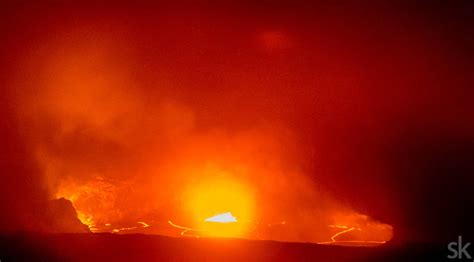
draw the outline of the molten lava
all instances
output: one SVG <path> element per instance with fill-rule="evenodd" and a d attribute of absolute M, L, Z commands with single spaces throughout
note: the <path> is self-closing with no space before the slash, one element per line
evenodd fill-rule
<path fill-rule="evenodd" d="M 206 219 L 204 221 L 208 226 L 205 227 L 205 229 L 194 229 L 177 225 L 170 221 L 167 223 L 174 227 L 182 230 L 180 234 L 183 236 L 194 237 L 198 238 L 202 235 L 209 236 L 225 236 L 223 233 L 228 232 L 226 233 L 232 232 L 228 229 L 233 227 L 228 223 L 238 223 L 237 219 L 229 212 L 225 213 L 216 215 Z M 218 225 L 222 223 L 224 225 Z M 209 230 L 213 228 L 213 231 Z M 228 236 L 232 235 L 227 235 Z"/>
<path fill-rule="evenodd" d="M 175 203 L 176 210 L 170 209 L 162 211 L 173 217 L 178 213 L 181 206 L 183 214 L 176 219 L 168 220 L 168 227 L 180 229 L 174 233 L 165 229 L 166 222 L 155 216 L 145 217 L 132 214 L 133 210 L 119 209 L 118 196 L 123 192 L 129 191 L 128 187 L 102 178 L 97 178 L 85 184 L 65 183 L 57 194 L 57 198 L 62 197 L 71 200 L 78 213 L 78 218 L 89 227 L 92 232 L 129 233 L 139 232 L 144 233 L 175 235 L 179 233 L 182 237 L 220 237 L 262 239 L 270 239 L 284 241 L 307 241 L 321 244 L 340 245 L 356 245 L 371 246 L 385 243 L 392 238 L 392 226 L 372 220 L 366 216 L 348 209 L 338 211 L 329 209 L 323 211 L 323 216 L 310 217 L 311 221 L 294 219 L 287 220 L 288 217 L 275 217 L 275 220 L 285 222 L 265 221 L 262 210 L 256 210 L 257 202 L 255 192 L 249 184 L 230 176 L 225 175 L 204 179 L 198 183 L 191 183 L 186 187 L 182 187 L 181 202 Z M 293 237 L 296 233 L 302 236 Z"/>
<path fill-rule="evenodd" d="M 230 223 L 237 222 L 236 218 L 230 213 L 232 212 L 227 212 L 225 213 L 216 215 L 212 217 L 205 219 L 206 222 L 226 223 Z"/>

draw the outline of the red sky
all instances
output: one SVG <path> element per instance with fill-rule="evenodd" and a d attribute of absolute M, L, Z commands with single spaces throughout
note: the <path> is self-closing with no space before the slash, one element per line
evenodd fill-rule
<path fill-rule="evenodd" d="M 239 178 L 253 182 L 264 197 L 281 204 L 282 214 L 289 213 L 293 203 L 328 196 L 336 202 L 394 226 L 396 235 L 405 240 L 442 240 L 470 232 L 472 216 L 460 211 L 474 202 L 468 185 L 472 185 L 474 143 L 472 118 L 473 68 L 472 4 L 460 0 L 448 4 L 384 2 L 351 4 L 339 1 L 328 4 L 309 4 L 302 2 L 225 2 L 217 4 L 207 0 L 199 3 L 103 2 L 99 4 L 52 1 L 41 3 L 1 3 L 1 81 L 0 115 L 2 183 L 0 211 L 8 214 L 0 220 L 0 229 L 16 224 L 20 228 L 34 220 L 41 220 L 41 204 L 54 196 L 64 182 L 73 179 L 83 183 L 98 176 L 147 186 L 124 206 L 139 212 L 157 205 L 148 201 L 152 195 L 160 199 L 176 196 L 174 189 L 193 179 L 187 167 L 220 168 L 228 172 L 240 173 Z"/>

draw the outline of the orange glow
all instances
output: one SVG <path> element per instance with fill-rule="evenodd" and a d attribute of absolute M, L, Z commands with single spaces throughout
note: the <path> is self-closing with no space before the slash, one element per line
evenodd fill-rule
<path fill-rule="evenodd" d="M 168 221 L 169 225 L 180 230 L 174 234 L 161 229 L 166 220 L 150 223 L 151 220 L 139 220 L 134 216 L 132 207 L 136 208 L 142 206 L 136 204 L 123 211 L 117 208 L 117 199 L 123 191 L 127 191 L 130 185 L 125 186 L 99 177 L 82 185 L 77 183 L 63 183 L 55 197 L 63 197 L 70 200 L 77 211 L 78 217 L 94 233 L 100 232 L 123 233 L 144 232 L 173 235 L 179 234 L 184 237 L 222 237 L 260 239 L 270 239 L 282 241 L 307 241 L 321 244 L 369 246 L 379 245 L 388 242 L 392 237 L 392 226 L 373 220 L 366 216 L 349 209 L 339 208 L 325 210 L 326 226 L 321 218 L 317 219 L 310 217 L 306 221 L 304 216 L 297 217 L 287 221 L 284 217 L 274 218 L 285 222 L 273 223 L 262 220 L 262 211 L 256 209 L 257 204 L 254 190 L 251 185 L 225 172 L 213 168 L 199 176 L 207 178 L 195 183 L 189 182 L 187 186 L 179 188 L 176 192 L 181 191 L 181 198 L 182 216 L 179 224 Z M 170 209 L 165 211 L 168 218 L 180 212 L 176 210 Z M 300 236 L 293 238 L 294 234 L 302 234 L 304 231 L 304 238 Z M 265 203 L 275 203 L 270 199 L 264 199 Z M 122 214 L 129 211 L 128 215 Z"/>
<path fill-rule="evenodd" d="M 46 55 L 39 65 L 30 67 L 38 77 L 38 90 L 19 94 L 21 105 L 18 110 L 30 132 L 26 135 L 31 139 L 39 166 L 43 169 L 48 185 L 57 198 L 63 197 L 72 201 L 79 218 L 93 232 L 107 232 L 124 233 L 139 230 L 154 234 L 180 235 L 167 225 L 179 228 L 182 236 L 236 237 L 288 241 L 341 243 L 345 241 L 386 241 L 390 239 L 392 230 L 390 226 L 375 222 L 340 203 L 318 186 L 318 177 L 313 178 L 306 164 L 306 145 L 302 144 L 293 129 L 281 119 L 262 116 L 262 121 L 251 121 L 257 114 L 232 110 L 227 114 L 220 115 L 222 96 L 206 96 L 206 106 L 194 103 L 194 91 L 206 86 L 205 82 L 195 80 L 196 86 L 189 86 L 189 95 L 174 94 L 176 84 L 172 78 L 157 82 L 150 81 L 150 86 L 157 86 L 156 93 L 150 94 L 144 89 L 130 87 L 143 85 L 136 82 L 125 55 L 117 64 L 115 58 L 124 55 L 121 45 L 107 39 L 107 33 L 100 30 L 92 34 L 104 37 L 103 41 L 83 38 L 73 32 L 70 41 L 46 43 L 46 50 L 63 50 Z M 261 47 L 270 54 L 286 53 L 297 46 L 292 34 L 281 29 L 262 31 L 257 37 Z M 261 76 L 250 73 L 246 82 L 239 77 L 228 79 L 237 90 L 253 84 Z M 233 108 L 245 108 L 241 98 L 235 97 Z M 348 226 L 342 231 L 327 226 L 333 224 Z M 58 132 L 49 132 L 50 124 Z M 266 83 L 270 88 L 277 84 L 271 82 Z M 267 92 L 263 92 L 259 97 L 267 97 Z M 252 104 L 261 104 L 259 99 Z M 39 67 L 45 71 L 36 72 Z M 321 178 L 328 175 L 321 172 Z M 340 211 L 345 215 L 334 214 Z"/>
<path fill-rule="evenodd" d="M 222 237 L 258 239 L 270 239 L 282 241 L 307 241 L 321 244 L 371 246 L 385 243 L 392 238 L 392 226 L 372 220 L 366 216 L 349 209 L 333 210 L 326 210 L 325 214 L 332 223 L 325 226 L 321 220 L 310 218 L 310 222 L 304 220 L 304 216 L 290 222 L 270 223 L 261 219 L 262 212 L 256 209 L 256 199 L 251 186 L 222 171 L 212 169 L 204 174 L 207 179 L 197 183 L 188 183 L 188 186 L 180 188 L 183 212 L 182 226 L 169 221 L 169 225 L 180 230 L 179 234 L 184 237 Z M 62 197 L 71 200 L 81 222 L 89 226 L 91 232 L 108 232 L 115 233 L 146 232 L 162 234 L 166 232 L 157 228 L 155 223 L 151 223 L 146 220 L 139 220 L 135 222 L 129 219 L 125 221 L 121 220 L 123 216 L 120 209 L 115 208 L 117 199 L 121 193 L 120 185 L 99 177 L 83 185 L 75 183 L 63 183 L 56 195 L 57 198 Z M 292 238 L 293 234 L 305 231 L 305 238 Z M 178 214 L 176 210 L 168 210 L 168 215 Z M 320 228 L 312 232 L 313 227 Z M 208 173 L 217 173 L 214 176 Z"/>
<path fill-rule="evenodd" d="M 185 193 L 187 201 L 188 210 L 192 216 L 195 225 L 201 228 L 208 236 L 237 237 L 244 237 L 249 230 L 248 223 L 254 219 L 254 200 L 251 192 L 241 184 L 231 179 L 218 179 L 220 180 L 210 181 L 205 183 L 201 183 L 191 188 Z"/>
<path fill-rule="evenodd" d="M 150 225 L 143 221 L 124 223 L 128 226 L 123 226 L 122 223 L 118 223 L 122 218 L 120 210 L 114 208 L 116 199 L 118 194 L 118 187 L 105 179 L 99 177 L 82 186 L 75 183 L 64 183 L 56 195 L 56 198 L 64 198 L 70 200 L 76 210 L 78 219 L 84 224 L 88 226 L 92 233 L 108 232 L 113 233 L 119 233 L 144 228 L 150 227 Z"/>
<path fill-rule="evenodd" d="M 438 243 L 446 237 L 470 228 L 472 219 L 452 216 L 461 206 L 473 178 L 474 126 L 470 101 L 473 63 L 471 43 L 469 7 L 436 5 L 424 7 L 391 3 L 328 3 L 324 1 L 279 1 L 257 3 L 253 1 L 205 1 L 187 4 L 174 1 L 64 1 L 48 4 L 0 0 L 2 43 L 0 102 L 0 178 L 4 187 L 0 192 L 0 233 L 32 231 L 163 235 L 171 237 L 232 238 L 341 245 L 375 245 L 389 242 Z M 440 199 L 436 192 L 444 192 L 446 196 Z"/>
<path fill-rule="evenodd" d="M 100 225 L 110 224 L 109 221 L 112 218 L 116 218 L 120 217 L 119 212 L 113 208 L 116 197 L 116 188 L 109 182 L 101 178 L 96 178 L 96 179 L 86 184 L 80 185 L 72 182 L 63 184 L 60 189 L 56 194 L 56 198 L 64 198 L 70 200 L 75 208 L 79 219 L 82 223 L 87 225 L 92 232 L 101 232 Z"/>

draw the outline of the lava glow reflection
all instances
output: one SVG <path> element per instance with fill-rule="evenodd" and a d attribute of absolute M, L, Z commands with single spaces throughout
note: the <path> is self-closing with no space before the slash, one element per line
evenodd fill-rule
<path fill-rule="evenodd" d="M 225 179 L 211 179 L 190 186 L 185 193 L 185 205 L 191 217 L 193 228 L 199 228 L 201 236 L 224 237 L 249 237 L 248 233 L 252 230 L 249 221 L 253 221 L 255 216 L 254 199 L 252 192 L 246 184 L 228 177 Z"/>
<path fill-rule="evenodd" d="M 203 221 L 212 222 L 221 222 L 225 221 L 230 222 L 233 220 L 241 222 L 253 220 L 255 211 L 254 205 L 254 198 L 252 193 L 248 186 L 233 179 L 214 179 L 188 186 L 190 187 L 185 192 L 184 204 L 187 208 L 188 212 L 192 215 L 193 221 L 196 225 L 201 225 Z"/>

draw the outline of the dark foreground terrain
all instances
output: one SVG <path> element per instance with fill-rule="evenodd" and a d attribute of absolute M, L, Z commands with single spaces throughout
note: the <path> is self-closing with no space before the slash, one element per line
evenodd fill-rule
<path fill-rule="evenodd" d="M 361 247 L 346 247 L 299 243 L 288 243 L 269 241 L 261 241 L 230 239 L 188 239 L 136 234 L 130 235 L 106 234 L 13 234 L 0 236 L 0 262 L 15 261 L 243 261 L 321 261 L 325 262 L 336 261 L 451 261 L 446 258 L 447 251 L 445 246 L 416 245 L 402 246 L 387 245 L 373 248 Z"/>

